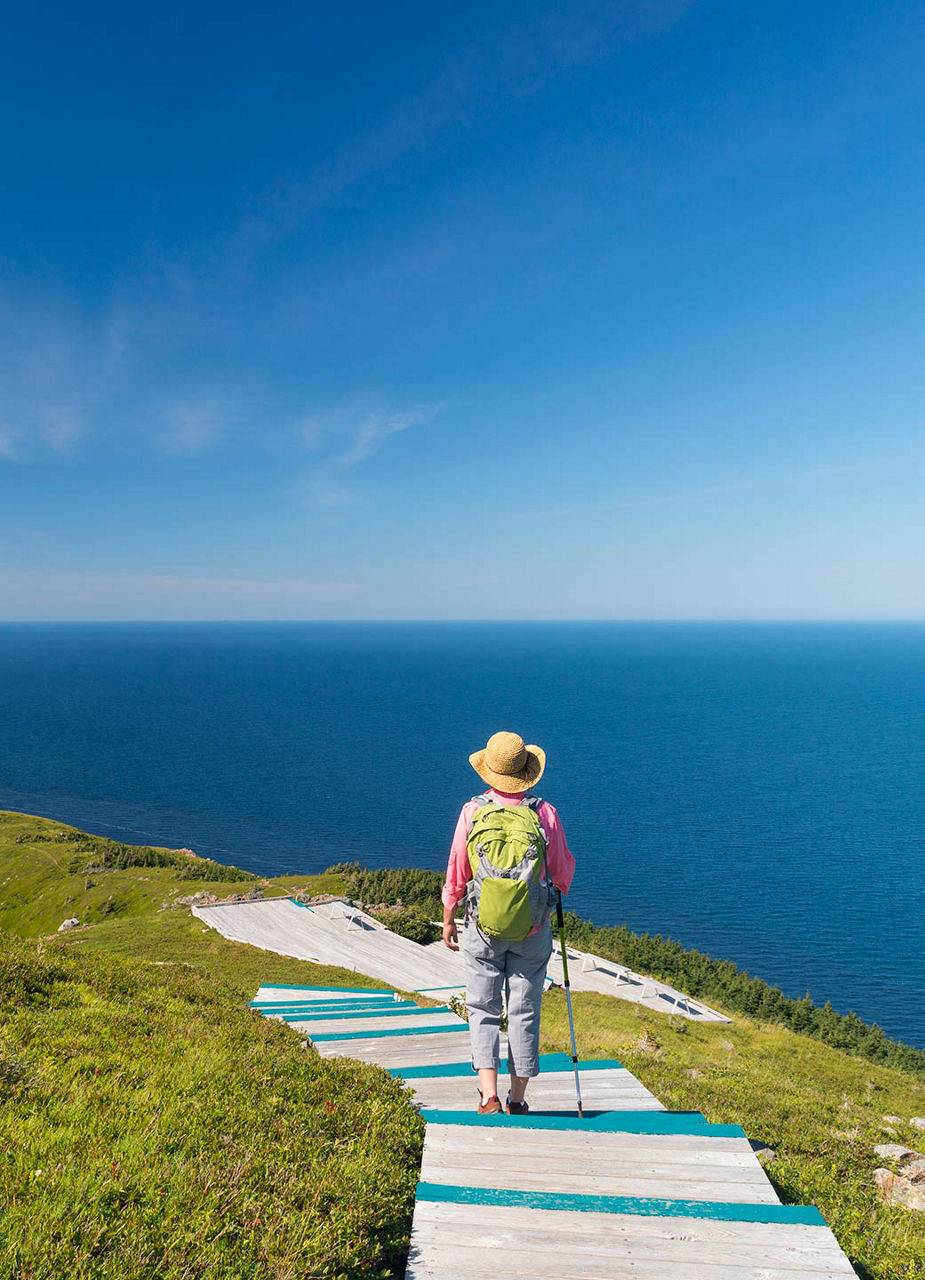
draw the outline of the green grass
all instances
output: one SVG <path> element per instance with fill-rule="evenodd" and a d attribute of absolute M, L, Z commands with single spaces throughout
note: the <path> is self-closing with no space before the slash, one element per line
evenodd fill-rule
<path fill-rule="evenodd" d="M 203 888 L 219 894 L 249 889 L 245 881 L 188 879 L 183 865 L 117 867 L 87 876 L 68 870 L 79 841 L 58 839 L 61 823 L 0 814 L 0 925 L 9 930 L 0 951 L 0 1164 L 0 1277 L 18 1280 L 58 1280 L 59 1276 L 135 1280 L 339 1278 L 401 1276 L 419 1161 L 422 1128 L 401 1086 L 374 1067 L 317 1058 L 291 1031 L 246 1009 L 260 981 L 378 987 L 373 980 L 231 943 L 171 902 Z M 733 1024 L 699 1024 L 584 992 L 574 997 L 580 1052 L 621 1059 L 669 1108 L 702 1110 L 713 1121 L 738 1123 L 777 1153 L 768 1170 L 784 1201 L 818 1204 L 860 1274 L 870 1280 L 925 1280 L 925 1216 L 880 1205 L 873 1184 L 873 1144 L 893 1140 L 921 1150 L 923 1137 L 907 1120 L 925 1113 L 925 1082 L 917 1073 L 870 1061 L 763 1019 L 736 1014 Z M 431 873 L 364 873 L 345 866 L 320 877 L 284 876 L 260 883 L 266 893 L 350 891 L 372 903 L 396 900 L 427 914 L 434 903 Z M 563 994 L 553 990 L 544 1000 L 543 1052 L 565 1049 L 568 1035 Z M 69 914 L 89 923 L 41 942 Z M 903 1118 L 890 1133 L 884 1114 Z"/>
<path fill-rule="evenodd" d="M 382 986 L 354 974 L 278 956 L 227 941 L 182 909 L 158 910 L 163 900 L 201 888 L 238 890 L 247 885 L 179 881 L 171 868 L 136 868 L 109 871 L 101 878 L 120 905 L 88 926 L 45 941 L 0 935 L 0 1275 L 11 1280 L 110 1280 L 349 1278 L 399 1276 L 403 1271 L 424 1129 L 401 1085 L 375 1067 L 317 1057 L 287 1028 L 246 1008 L 261 980 L 322 985 Z M 56 927 L 64 913 L 91 919 L 100 899 L 91 889 L 65 905 L 76 886 L 64 865 L 51 875 L 42 841 L 16 843 L 14 835 L 40 829 L 42 820 L 5 817 L 0 832 L 0 903 L 22 932 Z M 331 880 L 285 877 L 268 889 L 331 886 Z M 49 896 L 41 906 L 24 900 L 22 884 Z"/>
<path fill-rule="evenodd" d="M 117 865 L 133 847 L 86 834 L 52 820 L 0 811 L 0 928 L 25 937 L 55 932 L 65 918 L 75 917 L 84 925 L 120 919 L 136 919 L 169 907 L 178 898 L 206 890 L 220 897 L 259 888 L 268 895 L 306 889 L 314 893 L 343 891 L 343 878 L 336 875 L 306 876 L 295 875 L 264 879 L 206 860 L 190 859 L 172 850 L 135 848 L 136 864 L 126 867 Z M 146 859 L 157 857 L 169 865 L 146 865 Z"/>

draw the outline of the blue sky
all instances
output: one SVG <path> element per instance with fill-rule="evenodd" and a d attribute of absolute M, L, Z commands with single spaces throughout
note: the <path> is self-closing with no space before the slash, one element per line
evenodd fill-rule
<path fill-rule="evenodd" d="M 8 14 L 0 64 L 4 151 L 0 213 L 0 617 L 9 619 L 244 618 L 925 618 L 925 264 L 922 247 L 925 8 L 921 3 L 753 3 L 685 0 L 555 4 L 169 4 L 153 10 L 90 3 L 20 7 Z"/>

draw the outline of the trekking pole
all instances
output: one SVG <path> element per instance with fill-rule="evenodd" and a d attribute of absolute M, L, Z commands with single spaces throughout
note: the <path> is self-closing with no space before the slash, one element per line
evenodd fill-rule
<path fill-rule="evenodd" d="M 571 1054 L 575 1077 L 577 1108 L 578 1117 L 583 1119 L 583 1110 L 580 1087 L 578 1059 L 570 990 L 561 890 L 557 890 L 556 911 L 562 962 L 564 986 L 566 995 L 571 1044 Z"/>

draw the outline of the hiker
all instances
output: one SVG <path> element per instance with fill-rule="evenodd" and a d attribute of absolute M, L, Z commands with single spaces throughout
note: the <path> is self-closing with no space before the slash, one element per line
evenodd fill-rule
<path fill-rule="evenodd" d="M 442 896 L 444 906 L 443 941 L 450 950 L 460 949 L 454 913 L 462 898 L 467 899 L 462 940 L 473 1067 L 479 1074 L 479 1114 L 526 1115 L 529 1109 L 524 1097 L 529 1079 L 539 1073 L 538 1054 L 541 1000 L 552 941 L 549 913 L 556 888 L 567 894 L 576 866 L 554 807 L 529 792 L 545 770 L 545 752 L 511 732 L 495 733 L 484 748 L 469 757 L 471 765 L 490 789 L 463 805 L 454 834 Z M 510 1088 L 504 1109 L 498 1096 L 502 994 L 507 1008 Z"/>

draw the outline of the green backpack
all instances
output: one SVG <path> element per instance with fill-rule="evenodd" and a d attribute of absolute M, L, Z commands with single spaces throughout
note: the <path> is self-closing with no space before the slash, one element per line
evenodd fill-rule
<path fill-rule="evenodd" d="M 546 868 L 546 841 L 536 810 L 541 801 L 534 796 L 517 805 L 499 805 L 484 795 L 474 798 L 481 805 L 475 813 L 467 839 L 467 852 L 472 874 L 468 895 L 471 913 L 482 932 L 491 937 L 512 941 L 523 941 L 533 928 L 545 921 L 550 905 L 550 890 L 543 880 Z"/>

